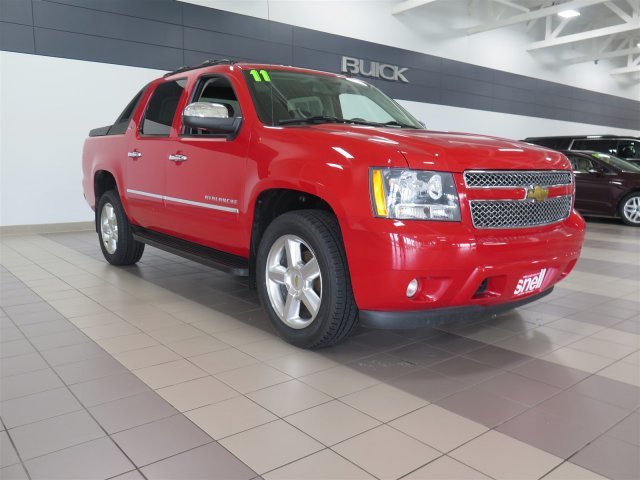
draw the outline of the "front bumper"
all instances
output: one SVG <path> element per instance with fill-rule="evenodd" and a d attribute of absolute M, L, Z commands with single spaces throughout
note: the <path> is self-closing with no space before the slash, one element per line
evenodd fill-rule
<path fill-rule="evenodd" d="M 402 311 L 379 311 L 365 310 L 359 312 L 360 324 L 365 327 L 383 329 L 407 329 L 423 327 L 434 327 L 444 323 L 468 319 L 468 318 L 481 319 L 498 315 L 535 301 L 546 296 L 552 292 L 553 286 L 543 292 L 512 302 L 490 305 L 475 305 L 424 310 Z"/>
<path fill-rule="evenodd" d="M 539 297 L 540 292 L 548 291 L 571 271 L 579 256 L 584 238 L 584 221 L 577 213 L 573 212 L 565 221 L 549 226 L 509 230 L 479 230 L 460 222 L 397 221 L 385 219 L 361 218 L 350 228 L 343 231 L 354 295 L 362 318 L 382 318 L 390 312 L 414 312 L 417 317 L 430 310 L 466 307 L 477 307 L 481 309 L 503 305 L 508 309 Z M 544 280 L 538 288 L 526 294 L 515 294 L 519 279 L 546 269 Z M 411 299 L 406 296 L 407 285 L 413 278 L 418 279 L 420 286 L 418 291 Z"/>

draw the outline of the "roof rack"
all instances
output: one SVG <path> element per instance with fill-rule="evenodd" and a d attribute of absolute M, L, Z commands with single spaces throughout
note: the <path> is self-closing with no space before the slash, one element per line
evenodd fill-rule
<path fill-rule="evenodd" d="M 214 60 L 216 59 L 207 60 L 200 64 L 195 66 L 184 66 L 163 75 L 163 78 L 179 73 L 202 68 L 208 67 L 220 64 L 233 64 L 237 62 L 234 60 L 224 59 Z"/>

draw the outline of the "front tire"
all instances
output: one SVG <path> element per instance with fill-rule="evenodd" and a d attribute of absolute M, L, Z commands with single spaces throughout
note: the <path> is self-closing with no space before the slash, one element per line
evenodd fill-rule
<path fill-rule="evenodd" d="M 288 342 L 299 347 L 312 349 L 326 347 L 337 343 L 350 334 L 357 322 L 357 309 L 353 296 L 347 263 L 338 222 L 330 213 L 318 210 L 301 210 L 286 213 L 278 217 L 269 225 L 260 242 L 257 257 L 257 280 L 260 299 L 277 332 Z"/>
<path fill-rule="evenodd" d="M 145 244 L 135 240 L 130 225 L 123 208 L 117 191 L 109 190 L 100 197 L 96 210 L 96 224 L 100 246 L 104 257 L 112 265 L 122 266 L 136 264 L 140 259 L 144 251 Z"/>
<path fill-rule="evenodd" d="M 628 225 L 639 227 L 640 225 L 640 192 L 634 192 L 624 197 L 620 203 L 619 210 L 619 214 L 623 222 Z"/>

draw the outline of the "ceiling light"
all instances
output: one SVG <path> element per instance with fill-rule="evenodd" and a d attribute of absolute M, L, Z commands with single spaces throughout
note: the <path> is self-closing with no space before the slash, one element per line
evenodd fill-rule
<path fill-rule="evenodd" d="M 580 12 L 576 10 L 570 9 L 558 12 L 558 16 L 559 16 L 563 18 L 571 18 L 575 17 L 580 16 Z"/>

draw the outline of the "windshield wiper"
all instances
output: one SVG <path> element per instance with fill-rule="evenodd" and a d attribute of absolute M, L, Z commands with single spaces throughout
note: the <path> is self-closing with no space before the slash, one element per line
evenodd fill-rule
<path fill-rule="evenodd" d="M 338 123 L 362 125 L 379 127 L 396 126 L 403 128 L 417 129 L 418 127 L 403 123 L 393 120 L 383 123 L 368 121 L 361 119 L 350 119 L 317 115 L 319 116 L 303 117 L 282 120 L 278 122 L 279 125 L 294 124 L 299 123 L 310 124 L 333 123 Z"/>
<path fill-rule="evenodd" d="M 300 123 L 312 124 L 331 123 L 336 123 L 353 124 L 373 126 L 384 126 L 384 124 L 373 122 L 369 122 L 362 120 L 353 119 L 349 119 L 327 116 L 313 116 L 309 117 L 302 117 L 282 120 L 277 123 L 281 125 Z"/>
<path fill-rule="evenodd" d="M 386 122 L 382 125 L 387 126 L 397 126 L 401 128 L 418 129 L 418 127 L 393 120 Z"/>

